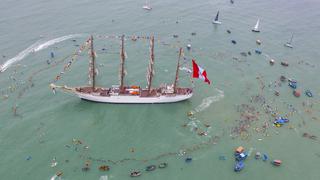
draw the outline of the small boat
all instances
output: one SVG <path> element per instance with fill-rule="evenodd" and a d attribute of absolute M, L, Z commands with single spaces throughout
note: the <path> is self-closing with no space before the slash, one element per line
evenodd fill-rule
<path fill-rule="evenodd" d="M 219 16 L 219 11 L 218 11 L 215 18 L 212 22 L 214 24 L 220 24 L 222 23 L 218 20 Z"/>
<path fill-rule="evenodd" d="M 150 165 L 146 167 L 146 171 L 154 171 L 156 168 L 156 166 L 154 165 Z"/>
<path fill-rule="evenodd" d="M 288 62 L 281 62 L 281 65 L 286 67 L 289 66 Z"/>
<path fill-rule="evenodd" d="M 187 46 L 187 50 L 191 50 L 191 44 L 188 44 Z"/>
<path fill-rule="evenodd" d="M 271 64 L 269 65 L 274 65 L 275 61 L 274 59 L 270 59 L 269 63 Z"/>
<path fill-rule="evenodd" d="M 268 156 L 265 154 L 263 154 L 262 159 L 263 161 L 267 161 L 268 160 Z"/>
<path fill-rule="evenodd" d="M 256 24 L 252 30 L 252 32 L 260 32 L 259 27 L 260 20 L 258 19 Z"/>
<path fill-rule="evenodd" d="M 130 173 L 131 178 L 132 177 L 136 177 L 141 176 L 141 171 L 134 171 Z"/>
<path fill-rule="evenodd" d="M 293 48 L 292 44 L 293 34 L 292 35 L 290 41 L 284 44 L 285 47 Z"/>
<path fill-rule="evenodd" d="M 229 30 L 225 31 L 230 34 L 231 34 L 231 31 Z"/>
<path fill-rule="evenodd" d="M 246 159 L 248 155 L 246 152 L 244 152 L 239 154 L 237 153 L 236 152 L 235 157 L 236 161 L 242 161 Z"/>
<path fill-rule="evenodd" d="M 288 77 L 288 81 L 293 83 L 297 83 L 297 80 L 289 78 Z"/>
<path fill-rule="evenodd" d="M 242 146 L 238 146 L 240 147 L 236 148 L 235 152 L 240 154 L 241 153 L 245 152 L 244 151 L 244 148 Z"/>
<path fill-rule="evenodd" d="M 230 41 L 234 44 L 238 43 L 234 40 Z"/>
<path fill-rule="evenodd" d="M 262 156 L 260 152 L 256 152 L 255 157 L 255 159 L 261 159 L 261 155 Z"/>
<path fill-rule="evenodd" d="M 152 10 L 152 8 L 149 1 L 147 0 L 146 1 L 145 6 L 144 4 L 142 8 L 146 10 Z"/>
<path fill-rule="evenodd" d="M 262 41 L 261 43 L 261 40 L 257 39 L 256 42 L 256 44 L 261 45 Z"/>
<path fill-rule="evenodd" d="M 274 160 L 273 159 L 272 164 L 276 166 L 280 166 L 282 163 L 282 161 L 280 160 Z"/>
<path fill-rule="evenodd" d="M 284 82 L 285 80 L 286 82 L 286 77 L 282 75 L 281 77 L 280 75 L 280 81 Z"/>
<path fill-rule="evenodd" d="M 99 167 L 99 170 L 102 171 L 109 171 L 110 169 L 110 167 L 106 165 L 103 165 Z"/>
<path fill-rule="evenodd" d="M 313 95 L 311 91 L 310 90 L 306 90 L 305 93 L 308 97 L 313 97 Z"/>
<path fill-rule="evenodd" d="M 289 82 L 288 84 L 291 88 L 296 89 L 297 88 L 297 84 L 293 82 Z"/>
<path fill-rule="evenodd" d="M 282 117 L 278 117 L 280 118 L 276 118 L 274 122 L 274 124 L 278 127 L 277 125 L 283 126 L 282 125 L 289 122 L 289 119 L 284 118 Z"/>
<path fill-rule="evenodd" d="M 192 158 L 191 157 L 187 157 L 185 160 L 186 163 L 190 163 L 192 160 Z"/>
<path fill-rule="evenodd" d="M 161 168 L 165 168 L 169 165 L 167 163 L 163 162 L 164 163 L 160 163 L 158 167 Z"/>
<path fill-rule="evenodd" d="M 234 167 L 234 171 L 237 172 L 241 171 L 244 167 L 245 166 L 243 162 L 244 161 L 239 161 L 238 163 L 237 161 Z"/>
<path fill-rule="evenodd" d="M 255 52 L 257 54 L 261 54 L 263 52 L 260 50 L 256 49 Z"/>

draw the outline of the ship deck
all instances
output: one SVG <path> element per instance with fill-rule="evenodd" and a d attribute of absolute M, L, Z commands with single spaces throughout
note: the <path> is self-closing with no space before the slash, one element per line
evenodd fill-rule
<path fill-rule="evenodd" d="M 192 88 L 188 88 L 180 87 L 176 89 L 176 93 L 170 92 L 167 91 L 167 89 L 162 87 L 158 88 L 151 89 L 149 93 L 147 89 L 142 89 L 139 87 L 131 87 L 127 86 L 129 87 L 125 87 L 121 90 L 118 88 L 107 88 L 97 87 L 94 89 L 91 87 L 81 87 L 75 88 L 76 92 L 85 94 L 89 94 L 97 96 L 106 96 L 104 97 L 111 96 L 121 95 L 124 96 L 133 96 L 148 97 L 169 96 L 184 95 L 191 94 L 192 92 Z"/>

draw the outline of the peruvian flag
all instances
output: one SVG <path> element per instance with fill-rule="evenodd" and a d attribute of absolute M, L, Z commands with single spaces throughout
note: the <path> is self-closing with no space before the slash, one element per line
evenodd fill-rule
<path fill-rule="evenodd" d="M 209 84 L 210 84 L 210 80 L 207 78 L 207 74 L 205 70 L 198 65 L 196 63 L 194 59 L 192 59 L 193 73 L 193 78 L 198 78 Z"/>

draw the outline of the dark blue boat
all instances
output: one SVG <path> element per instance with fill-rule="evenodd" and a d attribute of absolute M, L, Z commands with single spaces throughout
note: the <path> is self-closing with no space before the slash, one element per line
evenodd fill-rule
<path fill-rule="evenodd" d="M 237 172 L 241 171 L 244 167 L 245 166 L 243 161 L 237 161 L 234 167 L 234 171 Z"/>
<path fill-rule="evenodd" d="M 311 91 L 310 90 L 306 90 L 305 93 L 308 97 L 313 97 L 313 95 Z"/>
<path fill-rule="evenodd" d="M 296 89 L 297 88 L 297 84 L 294 82 L 289 82 L 289 84 L 288 84 L 291 88 Z"/>

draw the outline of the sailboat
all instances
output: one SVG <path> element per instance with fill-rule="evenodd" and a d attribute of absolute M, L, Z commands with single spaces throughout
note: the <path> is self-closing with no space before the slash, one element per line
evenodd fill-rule
<path fill-rule="evenodd" d="M 292 43 L 293 37 L 293 33 L 290 40 L 290 41 L 284 44 L 284 46 L 291 48 L 293 48 Z"/>
<path fill-rule="evenodd" d="M 152 8 L 149 1 L 147 0 L 146 1 L 145 6 L 144 4 L 142 8 L 146 10 L 152 10 Z"/>
<path fill-rule="evenodd" d="M 258 19 L 256 24 L 252 30 L 252 32 L 260 32 L 259 27 L 260 20 Z"/>
<path fill-rule="evenodd" d="M 120 64 L 119 77 L 119 85 L 114 85 L 110 87 L 100 87 L 96 86 L 96 74 L 95 55 L 93 43 L 93 39 L 92 35 L 87 42 L 90 44 L 89 47 L 90 52 L 89 52 L 91 59 L 89 65 L 89 78 L 90 78 L 88 86 L 73 87 L 63 86 L 59 86 L 52 83 L 50 86 L 53 90 L 58 89 L 77 95 L 81 99 L 95 102 L 108 103 L 136 103 L 140 104 L 157 103 L 171 103 L 186 100 L 192 97 L 193 93 L 193 89 L 188 87 L 178 87 L 180 65 L 180 61 L 183 57 L 183 50 L 184 49 L 180 48 L 175 77 L 174 82 L 170 85 L 163 85 L 156 88 L 152 87 L 152 84 L 155 73 L 154 72 L 154 39 L 153 35 L 150 39 L 150 57 L 149 64 L 147 70 L 147 88 L 142 88 L 136 85 L 131 85 L 131 86 L 124 84 L 125 70 L 125 57 L 126 59 L 124 48 L 124 34 L 121 38 Z"/>
<path fill-rule="evenodd" d="M 222 23 L 218 20 L 219 16 L 219 11 L 218 11 L 215 18 L 212 22 L 214 24 L 220 24 Z"/>

